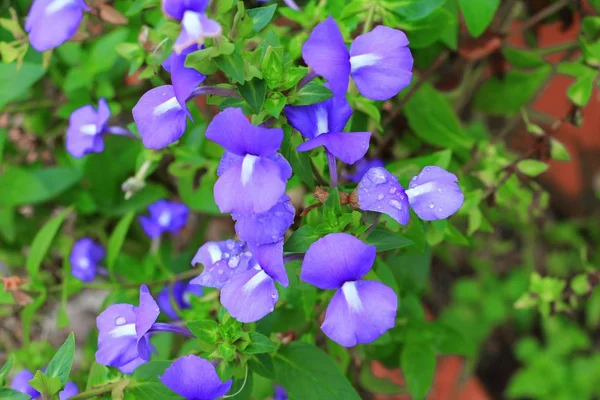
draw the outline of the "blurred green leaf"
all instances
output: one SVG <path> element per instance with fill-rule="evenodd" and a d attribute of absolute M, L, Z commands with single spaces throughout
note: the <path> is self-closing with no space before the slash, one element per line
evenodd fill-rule
<path fill-rule="evenodd" d="M 43 227 L 39 231 L 34 238 L 26 262 L 26 268 L 31 278 L 36 279 L 40 266 L 61 226 L 65 219 L 72 210 L 71 208 L 67 208 L 57 215 L 45 223 Z"/>
<path fill-rule="evenodd" d="M 545 163 L 540 161 L 527 159 L 529 160 L 523 160 L 517 163 L 517 169 L 521 172 L 531 177 L 535 177 L 539 175 L 547 170 L 549 166 Z"/>
<path fill-rule="evenodd" d="M 35 374 L 34 378 L 29 381 L 30 385 L 43 395 L 45 397 L 49 397 L 50 399 L 54 395 L 59 392 L 63 385 L 58 377 L 49 377 L 45 375 L 45 374 L 38 370 Z"/>
<path fill-rule="evenodd" d="M 378 252 L 388 251 L 405 247 L 412 245 L 413 243 L 412 241 L 396 233 L 387 230 L 382 228 L 375 228 L 369 235 L 366 239 L 366 243 L 372 245 L 376 247 Z"/>
<path fill-rule="evenodd" d="M 57 377 L 63 387 L 66 383 L 70 374 L 75 354 L 75 343 L 74 334 L 72 331 L 68 337 L 48 364 L 45 373 L 49 378 Z"/>
<path fill-rule="evenodd" d="M 500 3 L 500 0 L 458 0 L 462 12 L 469 32 L 472 36 L 477 37 L 483 33 L 492 21 L 495 13 Z"/>
<path fill-rule="evenodd" d="M 135 214 L 132 210 L 120 219 L 108 240 L 107 253 L 107 266 L 110 273 L 114 273 L 115 263 L 119 255 L 120 251 L 135 215 Z"/>
<path fill-rule="evenodd" d="M 247 10 L 247 14 L 251 17 L 253 24 L 255 32 L 259 32 L 266 27 L 273 17 L 277 8 L 277 4 L 273 4 L 265 7 L 259 7 Z"/>
<path fill-rule="evenodd" d="M 410 392 L 414 400 L 423 400 L 429 391 L 432 384 L 436 365 L 436 355 L 434 350 L 430 344 L 426 342 L 409 342 L 404 347 L 401 354 L 401 358 L 400 362 L 404 378 L 405 378 Z"/>
<path fill-rule="evenodd" d="M 22 99 L 26 94 L 29 88 L 43 76 L 45 71 L 42 65 L 25 62 L 19 69 L 15 63 L 10 64 L 0 63 L 0 110 L 3 110 L 5 106 L 15 100 Z"/>
<path fill-rule="evenodd" d="M 26 204 L 34 204 L 43 202 L 53 198 L 65 191 L 79 181 L 80 175 L 78 171 L 69 167 L 56 167 L 33 170 L 29 170 L 17 167 L 7 169 L 0 177 L 0 205 L 15 206 Z"/>

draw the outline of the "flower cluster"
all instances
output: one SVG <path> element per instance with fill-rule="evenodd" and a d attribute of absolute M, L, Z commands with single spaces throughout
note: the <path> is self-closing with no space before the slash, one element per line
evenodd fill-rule
<path fill-rule="evenodd" d="M 34 374 L 30 371 L 25 369 L 18 372 L 13 378 L 10 387 L 15 390 L 29 396 L 33 399 L 40 398 L 41 394 L 28 383 L 34 378 Z M 69 381 L 65 385 L 63 390 L 58 393 L 59 397 L 59 400 L 67 400 L 79 393 L 79 389 L 74 382 Z"/>

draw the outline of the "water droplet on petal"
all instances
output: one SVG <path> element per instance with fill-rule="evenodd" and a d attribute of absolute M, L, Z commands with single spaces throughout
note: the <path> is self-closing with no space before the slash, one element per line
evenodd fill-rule
<path fill-rule="evenodd" d="M 240 259 L 239 255 L 233 255 L 228 261 L 228 266 L 231 268 L 235 268 L 239 265 L 240 261 Z"/>
<path fill-rule="evenodd" d="M 264 222 L 264 218 L 259 218 L 258 221 L 259 223 L 263 224 Z"/>
<path fill-rule="evenodd" d="M 273 292 L 271 296 L 274 300 L 277 296 L 277 293 L 275 292 Z"/>
<path fill-rule="evenodd" d="M 373 168 L 368 171 L 368 177 L 373 183 L 377 184 L 381 184 L 386 183 L 387 179 L 384 173 L 378 168 Z"/>
<path fill-rule="evenodd" d="M 438 188 L 437 190 L 440 194 L 441 192 L 442 194 L 443 190 L 442 188 Z"/>
<path fill-rule="evenodd" d="M 283 212 L 281 211 L 275 211 L 274 215 L 277 217 L 279 217 L 283 216 Z"/>
<path fill-rule="evenodd" d="M 224 259 L 228 259 L 230 256 L 230 254 L 226 252 L 222 254 L 222 258 Z"/>
<path fill-rule="evenodd" d="M 269 310 L 269 312 L 273 312 L 274 311 L 274 307 L 271 307 Z"/>
<path fill-rule="evenodd" d="M 438 212 L 442 212 L 442 208 L 438 208 L 437 210 Z"/>
<path fill-rule="evenodd" d="M 233 250 L 235 246 L 235 241 L 231 239 L 228 239 L 226 242 L 226 246 L 229 250 Z"/>
<path fill-rule="evenodd" d="M 276 235 L 272 235 L 271 237 L 273 241 L 277 242 L 278 240 L 279 242 L 280 237 Z"/>
<path fill-rule="evenodd" d="M 399 210 L 402 210 L 402 206 L 400 202 L 396 200 L 390 200 L 389 203 L 390 206 Z"/>
<path fill-rule="evenodd" d="M 432 209 L 435 207 L 434 203 L 432 202 L 431 201 L 428 205 L 429 208 Z"/>
<path fill-rule="evenodd" d="M 379 194 L 377 197 L 377 200 L 383 200 L 385 196 L 383 194 Z"/>
<path fill-rule="evenodd" d="M 426 167 L 425 170 L 425 171 L 429 171 L 432 169 L 430 167 Z"/>
<path fill-rule="evenodd" d="M 117 326 L 121 326 L 127 323 L 125 317 L 121 316 L 120 316 L 115 319 L 115 325 Z"/>
<path fill-rule="evenodd" d="M 218 275 L 223 275 L 224 274 L 224 270 L 222 269 L 220 269 L 216 272 L 218 272 Z"/>
<path fill-rule="evenodd" d="M 388 192 L 390 193 L 388 194 L 392 194 L 396 193 L 397 189 L 396 187 L 391 187 Z"/>
<path fill-rule="evenodd" d="M 244 256 L 248 257 L 252 257 L 252 253 L 249 251 L 245 251 L 244 254 Z"/>

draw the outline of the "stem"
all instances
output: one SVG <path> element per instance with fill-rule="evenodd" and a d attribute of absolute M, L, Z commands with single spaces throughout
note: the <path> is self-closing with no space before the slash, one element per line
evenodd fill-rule
<path fill-rule="evenodd" d="M 234 397 L 241 393 L 243 390 L 246 384 L 248 375 L 248 366 L 246 363 L 246 369 L 245 374 L 244 381 L 240 389 L 235 393 L 231 395 L 226 395 L 222 397 L 224 398 L 229 398 Z"/>
<path fill-rule="evenodd" d="M 173 325 L 166 323 L 154 323 L 148 332 L 148 333 L 169 332 L 177 334 L 191 338 L 197 338 L 186 328 Z"/>
<path fill-rule="evenodd" d="M 330 185 L 332 188 L 338 186 L 338 181 L 337 164 L 335 156 L 333 156 L 328 150 L 327 153 L 327 157 L 330 175 Z"/>
<path fill-rule="evenodd" d="M 526 21 L 521 26 L 515 34 L 520 33 L 532 27 L 554 13 L 567 6 L 573 1 L 571 0 L 561 0 L 555 3 L 554 3 L 543 9 L 539 12 Z"/>
<path fill-rule="evenodd" d="M 115 135 L 128 137 L 136 139 L 138 139 L 138 137 L 132 132 L 125 128 L 118 126 L 108 126 L 103 132 Z"/>
<path fill-rule="evenodd" d="M 200 86 L 194 90 L 188 99 L 189 100 L 195 97 L 206 95 L 215 95 L 223 97 L 234 97 L 239 98 L 239 96 L 235 89 L 229 89 L 211 86 Z"/>
<path fill-rule="evenodd" d="M 82 392 L 70 398 L 72 400 L 82 400 L 94 398 L 104 394 L 109 393 L 117 386 L 126 382 L 128 383 L 130 381 L 127 379 L 125 380 L 121 380 L 117 381 L 95 388 Z"/>
<path fill-rule="evenodd" d="M 305 86 L 309 83 L 315 78 L 317 77 L 317 73 L 316 72 L 311 70 L 298 84 L 296 89 L 300 89 Z"/>
<path fill-rule="evenodd" d="M 108 269 L 104 267 L 97 267 L 96 271 L 98 275 L 103 276 L 108 276 L 110 275 Z"/>
<path fill-rule="evenodd" d="M 373 2 L 370 7 L 368 13 L 367 18 L 363 27 L 362 35 L 370 31 L 372 27 L 375 10 L 375 6 L 376 4 L 377 3 Z"/>
<path fill-rule="evenodd" d="M 145 160 L 136 174 L 135 177 L 137 180 L 142 181 L 146 178 L 146 175 L 152 164 L 152 160 Z"/>
<path fill-rule="evenodd" d="M 159 236 L 157 237 L 152 239 L 151 244 L 150 250 L 150 254 L 156 255 L 158 252 L 160 248 L 161 242 L 161 236 Z"/>

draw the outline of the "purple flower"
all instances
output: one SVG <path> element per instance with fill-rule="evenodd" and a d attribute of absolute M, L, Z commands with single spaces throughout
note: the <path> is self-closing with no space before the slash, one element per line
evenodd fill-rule
<path fill-rule="evenodd" d="M 174 19 L 181 20 L 184 16 L 185 11 L 194 11 L 200 13 L 204 12 L 208 6 L 211 0 L 163 0 L 162 3 L 163 12 Z"/>
<path fill-rule="evenodd" d="M 224 241 L 216 242 L 208 242 L 201 246 L 192 260 L 191 264 L 193 266 L 199 263 L 204 266 L 204 271 L 198 276 L 189 282 L 191 284 L 209 287 L 222 288 L 229 279 L 233 276 L 247 271 L 250 267 L 250 262 L 252 255 L 243 243 L 229 239 Z"/>
<path fill-rule="evenodd" d="M 313 243 L 307 252 L 303 261 L 300 279 L 322 289 L 337 289 L 327 308 L 325 319 L 321 327 L 323 331 L 328 337 L 342 346 L 349 347 L 359 344 L 372 342 L 395 325 L 395 320 L 398 300 L 394 291 L 380 282 L 361 280 L 372 268 L 376 255 L 376 247 L 365 244 L 354 236 L 344 233 L 329 234 Z"/>
<path fill-rule="evenodd" d="M 283 130 L 279 128 L 270 129 L 255 126 L 250 123 L 239 108 L 229 108 L 216 115 L 208 127 L 204 136 L 224 147 L 227 151 L 223 156 L 217 172 L 219 177 L 214 187 L 215 202 L 222 212 L 231 212 L 243 214 L 260 213 L 267 211 L 277 204 L 285 191 L 286 181 L 291 175 L 291 168 L 288 162 L 277 152 L 283 139 Z"/>
<path fill-rule="evenodd" d="M 59 392 L 59 400 L 67 400 L 72 397 L 78 394 L 79 390 L 77 386 L 74 382 L 67 382 L 63 390 Z"/>
<path fill-rule="evenodd" d="M 384 161 L 380 159 L 376 158 L 371 159 L 363 158 L 354 164 L 354 174 L 345 174 L 344 177 L 348 180 L 352 182 L 359 183 L 360 181 L 368 170 L 375 167 L 384 167 Z"/>
<path fill-rule="evenodd" d="M 371 168 L 361 180 L 358 186 L 358 201 L 361 209 L 383 213 L 387 214 L 403 225 L 407 224 L 410 216 L 409 204 L 420 218 L 427 221 L 445 219 L 455 213 L 462 205 L 464 201 L 464 196 L 458 184 L 458 178 L 454 175 L 437 166 L 427 166 L 417 175 L 413 177 L 409 185 L 409 189 L 405 191 L 398 179 L 385 169 L 381 167 Z"/>
<path fill-rule="evenodd" d="M 208 0 L 165 0 L 163 3 L 163 10 L 166 14 L 175 19 L 180 20 L 182 29 L 180 34 L 175 43 L 174 49 L 178 53 L 180 53 L 189 46 L 197 44 L 202 44 L 205 37 L 213 37 L 221 35 L 221 27 L 217 22 L 206 17 L 205 11 L 209 2 Z"/>
<path fill-rule="evenodd" d="M 79 158 L 89 153 L 98 153 L 104 151 L 104 141 L 103 134 L 110 117 L 110 110 L 105 99 L 101 98 L 98 105 L 98 111 L 95 110 L 93 106 L 89 105 L 84 106 L 72 112 L 70 116 L 66 139 L 66 147 L 68 152 L 73 156 Z"/>
<path fill-rule="evenodd" d="M 413 58 L 408 47 L 409 41 L 403 32 L 384 26 L 378 26 L 370 32 L 357 37 L 348 50 L 338 26 L 332 16 L 315 27 L 309 38 L 303 45 L 302 52 L 306 64 L 313 68 L 315 72 L 327 79 L 332 90 L 336 94 L 346 94 L 350 76 L 352 76 L 360 93 L 366 97 L 375 100 L 386 100 L 396 95 L 411 82 L 412 74 Z"/>
<path fill-rule="evenodd" d="M 257 245 L 270 244 L 283 240 L 286 231 L 292 225 L 295 215 L 295 210 L 288 196 L 284 194 L 277 204 L 267 211 L 255 214 L 239 214 L 235 213 L 231 216 L 236 220 L 235 228 L 236 232 L 241 240 Z"/>
<path fill-rule="evenodd" d="M 34 378 L 34 374 L 30 371 L 25 369 L 18 372 L 14 377 L 11 383 L 11 388 L 17 391 L 21 392 L 34 398 L 38 398 L 40 395 L 40 393 L 32 387 L 29 383 L 30 380 Z"/>
<path fill-rule="evenodd" d="M 178 309 L 182 310 L 190 307 L 190 296 L 194 295 L 197 296 L 202 296 L 203 291 L 201 286 L 182 281 L 176 281 L 173 285 L 165 287 L 160 293 L 157 300 L 159 306 L 162 312 L 166 314 L 171 320 L 179 320 L 180 318 L 173 305 L 173 301 L 176 304 Z"/>
<path fill-rule="evenodd" d="M 74 245 L 69 258 L 72 268 L 71 272 L 74 277 L 84 282 L 90 282 L 94 280 L 100 261 L 105 257 L 105 251 L 103 247 L 89 238 L 81 238 Z"/>
<path fill-rule="evenodd" d="M 133 117 L 145 147 L 153 149 L 161 149 L 171 144 L 176 141 L 182 136 L 186 129 L 186 122 L 188 111 L 186 105 L 179 102 L 172 85 L 164 85 L 151 89 L 145 93 L 134 107 L 132 111 Z"/>
<path fill-rule="evenodd" d="M 278 385 L 275 385 L 274 389 L 274 393 L 273 400 L 288 400 L 289 398 L 284 388 Z"/>
<path fill-rule="evenodd" d="M 71 38 L 76 32 L 81 22 L 84 12 L 90 10 L 84 0 L 34 0 L 33 4 L 26 20 L 25 29 L 29 34 L 30 45 L 37 51 L 42 52 L 59 46 Z"/>
<path fill-rule="evenodd" d="M 255 322 L 274 310 L 275 305 L 278 300 L 278 292 L 275 286 L 275 281 L 286 287 L 289 282 L 283 259 L 283 241 L 277 243 L 260 246 L 249 245 L 253 258 L 251 262 L 251 268 L 244 272 L 231 277 L 222 288 L 220 298 L 221 303 L 234 318 L 243 323 Z"/>
<path fill-rule="evenodd" d="M 296 11 L 300 11 L 300 7 L 296 4 L 294 0 L 283 0 L 286 5 L 290 8 Z M 257 0 L 260 2 L 267 2 L 270 0 Z"/>
<path fill-rule="evenodd" d="M 171 75 L 172 84 L 175 96 L 179 104 L 186 112 L 191 119 L 191 116 L 186 106 L 187 101 L 196 87 L 205 80 L 206 76 L 200 73 L 194 69 L 185 67 L 185 60 L 188 54 L 189 54 L 200 49 L 201 48 L 197 45 L 187 47 L 181 54 L 173 53 L 163 62 L 163 66 Z"/>
<path fill-rule="evenodd" d="M 170 389 L 186 399 L 197 400 L 215 400 L 222 397 L 231 389 L 232 383 L 231 379 L 223 383 L 216 372 L 215 368 L 210 362 L 195 355 L 188 355 L 179 358 L 168 367 L 159 379 Z"/>
<path fill-rule="evenodd" d="M 140 290 L 139 307 L 128 304 L 119 304 L 111 305 L 97 317 L 97 327 L 99 331 L 98 344 L 98 350 L 96 354 L 96 361 L 102 365 L 117 367 L 125 367 L 126 372 L 131 372 L 132 363 L 137 366 L 150 359 L 151 347 L 149 341 L 148 334 L 160 313 L 159 306 L 152 297 L 146 285 L 141 285 Z"/>
<path fill-rule="evenodd" d="M 324 146 L 328 152 L 347 164 L 352 164 L 364 157 L 368 149 L 371 132 L 359 132 L 343 133 L 344 128 L 352 114 L 352 110 L 345 98 L 345 91 L 324 102 L 305 106 L 286 106 L 285 111 L 288 122 L 308 140 L 296 147 L 298 151 L 308 151 L 320 146 Z"/>
<path fill-rule="evenodd" d="M 189 209 L 183 204 L 164 200 L 160 200 L 148 206 L 149 216 L 140 216 L 139 221 L 145 233 L 151 238 L 156 238 L 166 232 L 174 234 L 181 230 L 185 225 L 187 220 Z"/>

